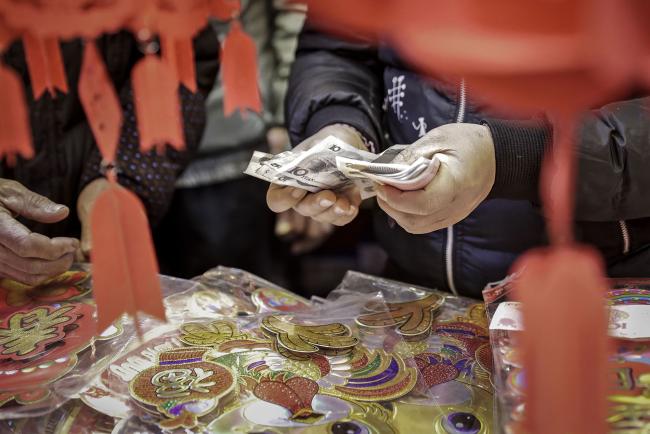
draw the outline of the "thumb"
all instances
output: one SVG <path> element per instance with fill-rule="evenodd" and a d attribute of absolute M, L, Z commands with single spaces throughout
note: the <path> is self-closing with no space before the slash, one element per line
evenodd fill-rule
<path fill-rule="evenodd" d="M 92 232 L 91 227 L 90 218 L 81 218 L 81 229 L 80 250 L 85 258 L 89 258 L 92 247 Z"/>
<path fill-rule="evenodd" d="M 12 181 L 7 181 L 0 184 L 0 202 L 8 209 L 14 213 L 32 220 L 43 223 L 56 223 L 66 218 L 69 214 L 69 210 L 66 206 L 56 203 L 41 195 L 31 191 L 18 182 Z"/>

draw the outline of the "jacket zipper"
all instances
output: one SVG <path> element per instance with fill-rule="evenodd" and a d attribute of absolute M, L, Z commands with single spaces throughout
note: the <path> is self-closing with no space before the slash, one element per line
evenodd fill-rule
<path fill-rule="evenodd" d="M 626 255 L 629 253 L 630 249 L 630 237 L 627 225 L 626 224 L 625 220 L 620 220 L 618 221 L 622 236 L 623 240 L 623 254 Z"/>
<path fill-rule="evenodd" d="M 454 231 L 453 225 L 447 227 L 447 236 L 445 252 L 445 265 L 448 287 L 454 295 L 458 295 L 458 292 L 455 286 L 453 266 Z M 460 123 L 464 122 L 466 109 L 466 89 L 465 80 L 461 79 L 459 90 L 458 112 L 456 120 L 456 123 Z"/>

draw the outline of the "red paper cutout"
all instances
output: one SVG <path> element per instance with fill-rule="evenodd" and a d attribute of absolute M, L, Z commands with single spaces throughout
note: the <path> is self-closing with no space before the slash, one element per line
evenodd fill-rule
<path fill-rule="evenodd" d="M 192 40 L 187 38 L 173 38 L 163 34 L 161 37 L 162 52 L 163 58 L 171 67 L 178 82 L 183 85 L 194 94 L 197 90 L 194 53 Z"/>
<path fill-rule="evenodd" d="M 25 99 L 22 80 L 13 70 L 0 64 L 0 158 L 6 156 L 8 165 L 15 165 L 16 153 L 26 159 L 32 158 L 34 153 L 32 147 L 31 132 L 29 122 L 29 117 Z"/>
<path fill-rule="evenodd" d="M 97 200 L 91 213 L 93 248 L 91 254 L 93 266 L 93 287 L 98 313 L 98 327 L 103 330 L 124 313 L 130 313 L 136 320 L 136 327 L 139 333 L 137 318 L 138 311 L 165 320 L 165 314 L 158 275 L 158 269 L 146 214 L 143 206 L 136 195 L 115 183 L 103 191 Z"/>
<path fill-rule="evenodd" d="M 85 46 L 82 66 L 79 81 L 79 97 L 83 108 L 98 146 L 105 161 L 115 162 L 123 118 L 122 108 L 102 59 L 93 41 L 88 41 Z"/>
<path fill-rule="evenodd" d="M 224 90 L 224 115 L 229 116 L 239 109 L 243 114 L 246 108 L 258 113 L 262 111 L 262 106 L 257 77 L 257 56 L 256 47 L 253 39 L 244 32 L 239 21 L 235 20 L 231 24 L 230 30 L 223 43 L 221 71 Z"/>
<path fill-rule="evenodd" d="M 23 42 L 26 59 L 28 66 L 34 99 L 40 98 L 46 90 L 54 97 L 56 96 L 55 88 L 67 94 L 68 89 L 62 57 L 58 40 L 54 38 L 42 38 L 28 33 L 23 36 Z"/>
<path fill-rule="evenodd" d="M 148 55 L 133 67 L 132 78 L 138 128 L 140 135 L 140 147 L 143 152 L 148 152 L 155 147 L 159 152 L 163 153 L 167 144 L 178 150 L 183 150 L 185 146 L 181 118 L 181 112 L 178 97 L 177 82 L 169 65 L 155 55 Z"/>

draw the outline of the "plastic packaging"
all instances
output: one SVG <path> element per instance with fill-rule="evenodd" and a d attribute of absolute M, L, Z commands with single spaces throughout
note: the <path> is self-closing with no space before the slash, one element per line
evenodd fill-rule
<path fill-rule="evenodd" d="M 650 425 L 650 330 L 647 324 L 650 317 L 650 279 L 612 279 L 610 283 L 610 290 L 605 294 L 610 308 L 610 336 L 615 338 L 615 351 L 612 355 L 612 390 L 609 398 L 612 403 L 608 420 L 611 433 L 626 434 L 636 434 L 645 433 Z M 521 433 L 525 410 L 525 375 L 517 342 L 523 327 L 516 302 L 511 302 L 512 283 L 517 276 L 513 275 L 502 281 L 490 286 L 483 293 L 490 320 L 490 333 L 494 362 L 494 384 L 498 400 L 496 416 L 503 433 Z"/>

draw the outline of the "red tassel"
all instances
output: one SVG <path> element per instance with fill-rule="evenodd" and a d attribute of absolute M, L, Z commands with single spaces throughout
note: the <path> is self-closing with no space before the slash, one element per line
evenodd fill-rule
<path fill-rule="evenodd" d="M 90 41 L 85 44 L 83 60 L 79 81 L 79 97 L 99 149 L 105 161 L 115 162 L 123 118 L 122 110 L 119 100 L 100 55 L 94 42 Z"/>
<path fill-rule="evenodd" d="M 91 217 L 93 248 L 91 254 L 93 269 L 93 290 L 98 312 L 98 326 L 101 331 L 109 326 L 125 312 L 133 316 L 138 330 L 137 313 L 142 312 L 165 321 L 165 314 L 158 275 L 158 268 L 145 210 L 136 195 L 114 183 L 101 194 L 93 207 Z"/>
<path fill-rule="evenodd" d="M 178 84 L 169 65 L 159 58 L 153 55 L 147 55 L 133 68 L 132 79 L 138 127 L 140 135 L 140 147 L 143 152 L 147 152 L 155 147 L 160 152 L 164 152 L 166 143 L 178 150 L 183 150 L 185 146 L 184 142 L 180 106 L 178 98 Z"/>
<path fill-rule="evenodd" d="M 597 253 L 589 248 L 571 246 L 540 250 L 528 253 L 514 267 L 522 271 L 521 278 L 514 283 L 519 298 L 523 304 L 522 308 L 525 332 L 522 337 L 523 356 L 526 373 L 526 432 L 543 433 L 603 434 L 607 432 L 607 407 L 609 340 L 607 336 L 607 320 L 604 295 L 608 286 L 603 276 L 604 267 Z"/>
<path fill-rule="evenodd" d="M 160 36 L 161 39 L 163 59 L 170 65 L 179 83 L 183 85 L 194 94 L 197 90 L 193 44 L 191 38 L 175 38 L 164 34 Z"/>
<path fill-rule="evenodd" d="M 34 154 L 32 147 L 32 142 L 28 110 L 26 104 L 22 81 L 14 71 L 4 66 L 0 65 L 0 158 L 6 156 L 8 164 L 12 166 L 15 164 L 16 153 L 26 159 L 32 158 Z"/>
<path fill-rule="evenodd" d="M 224 112 L 227 117 L 233 114 L 235 110 L 239 110 L 243 113 L 246 108 L 258 113 L 262 111 L 262 106 L 257 77 L 257 57 L 255 44 L 252 38 L 244 32 L 238 20 L 231 22 L 231 28 L 223 43 L 221 68 L 224 91 Z"/>
<path fill-rule="evenodd" d="M 67 94 L 68 88 L 63 61 L 58 40 L 55 38 L 46 38 L 38 37 L 28 33 L 23 38 L 25 53 L 28 65 L 34 99 L 39 99 L 46 90 L 53 96 L 55 96 L 55 88 Z"/>

